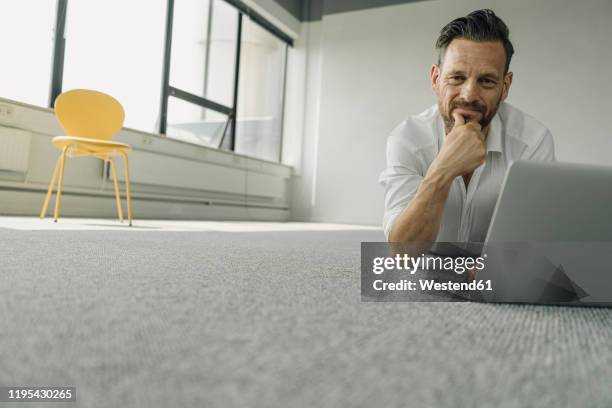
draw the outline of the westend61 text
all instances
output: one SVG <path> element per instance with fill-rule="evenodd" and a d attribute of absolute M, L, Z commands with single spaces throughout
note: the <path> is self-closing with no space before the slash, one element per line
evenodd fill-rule
<path fill-rule="evenodd" d="M 418 279 L 418 285 L 416 281 L 402 280 L 395 282 L 385 282 L 382 280 L 375 280 L 373 283 L 374 290 L 381 291 L 436 291 L 447 291 L 451 290 L 458 291 L 481 291 L 485 290 L 490 291 L 492 290 L 492 285 L 491 280 L 476 280 L 469 282 L 454 282 L 450 281 L 446 282 L 438 282 L 434 280 Z"/>

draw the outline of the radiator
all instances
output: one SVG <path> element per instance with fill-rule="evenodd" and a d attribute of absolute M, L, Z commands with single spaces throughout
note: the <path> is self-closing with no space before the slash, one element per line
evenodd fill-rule
<path fill-rule="evenodd" d="M 23 173 L 27 173 L 30 151 L 31 132 L 0 126 L 0 171 L 7 171 Z"/>

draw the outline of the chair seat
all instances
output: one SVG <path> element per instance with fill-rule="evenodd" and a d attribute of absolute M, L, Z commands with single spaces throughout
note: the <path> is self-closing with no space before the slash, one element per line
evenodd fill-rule
<path fill-rule="evenodd" d="M 109 156 L 121 155 L 123 153 L 127 153 L 132 147 L 128 144 L 110 140 L 97 139 L 71 136 L 57 136 L 52 139 L 52 143 L 59 149 L 62 150 L 65 146 L 69 146 L 69 154 L 85 154 Z"/>

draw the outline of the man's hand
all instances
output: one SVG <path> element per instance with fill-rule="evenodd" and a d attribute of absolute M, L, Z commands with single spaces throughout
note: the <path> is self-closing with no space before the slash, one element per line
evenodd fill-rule
<path fill-rule="evenodd" d="M 480 124 L 476 122 L 465 123 L 465 119 L 458 113 L 452 113 L 455 120 L 454 128 L 449 132 L 439 153 L 427 172 L 416 193 L 415 197 L 404 211 L 397 218 L 389 234 L 389 242 L 431 242 L 436 239 L 445 205 L 453 180 L 458 176 L 470 173 L 486 159 L 486 148 L 485 137 L 482 132 Z"/>
<path fill-rule="evenodd" d="M 438 155 L 432 164 L 438 170 L 454 178 L 455 177 L 473 172 L 477 167 L 483 163 L 486 157 L 486 146 L 485 137 L 481 130 L 480 124 L 475 121 L 471 121 L 466 124 L 463 116 L 459 113 L 453 112 L 453 117 L 455 121 L 454 127 L 446 136 L 444 143 Z"/>

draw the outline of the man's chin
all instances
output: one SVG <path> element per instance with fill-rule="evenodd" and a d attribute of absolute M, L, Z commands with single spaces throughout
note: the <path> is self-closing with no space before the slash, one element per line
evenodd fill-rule
<path fill-rule="evenodd" d="M 484 116 L 480 119 L 479 123 L 482 129 L 484 129 L 488 127 L 492 121 L 494 116 L 488 117 L 484 117 Z"/>

